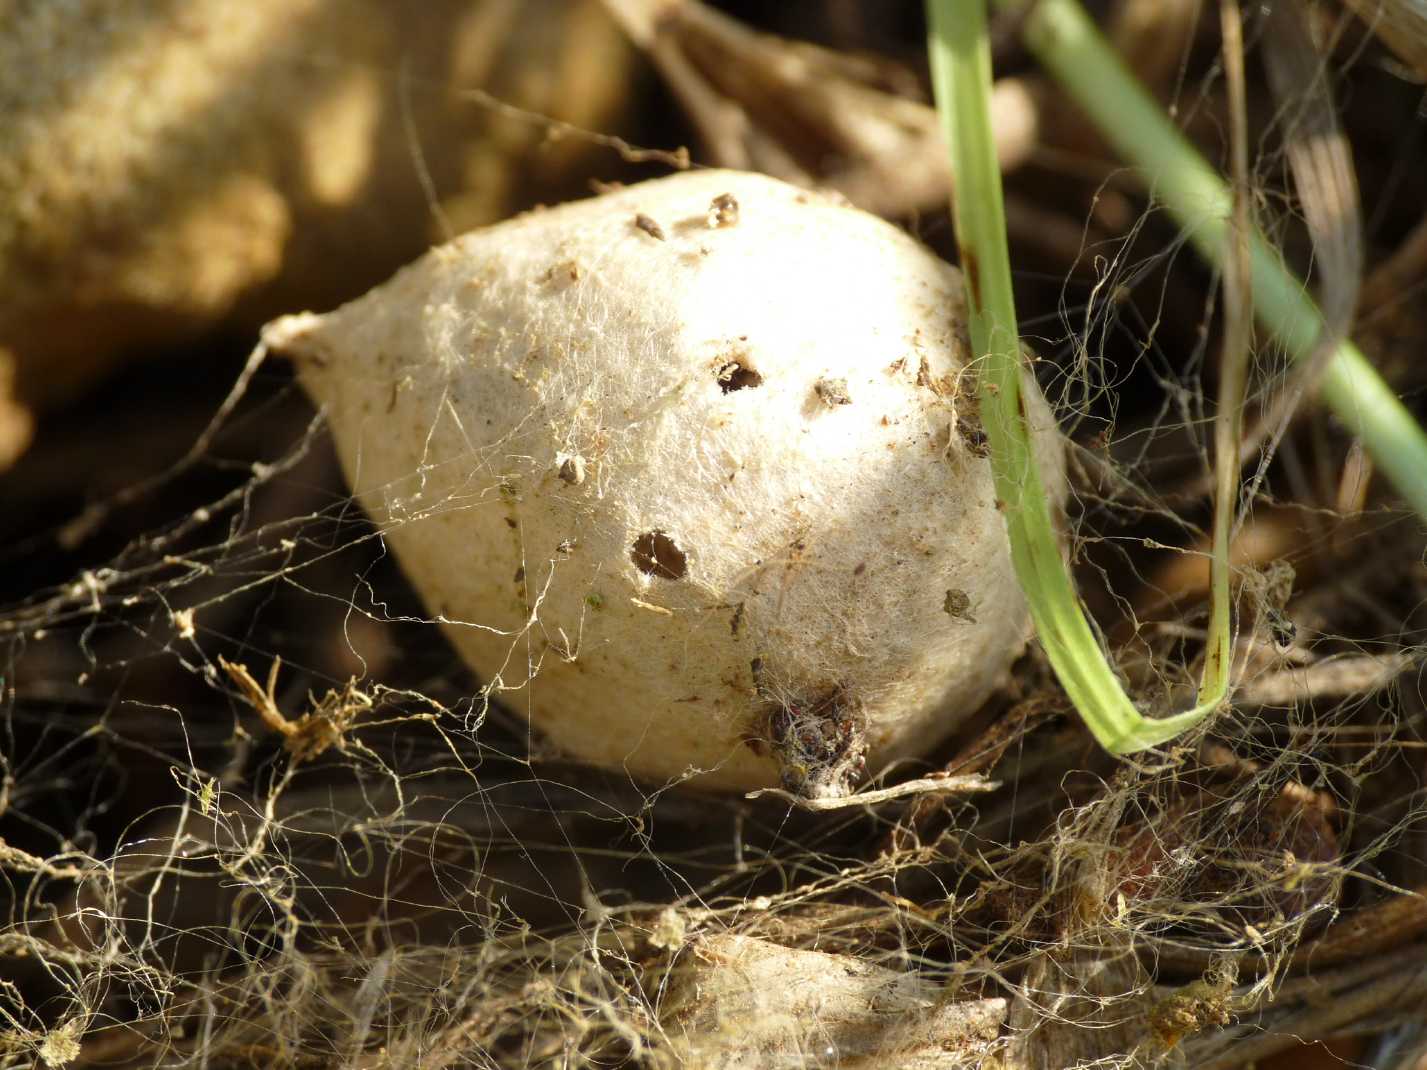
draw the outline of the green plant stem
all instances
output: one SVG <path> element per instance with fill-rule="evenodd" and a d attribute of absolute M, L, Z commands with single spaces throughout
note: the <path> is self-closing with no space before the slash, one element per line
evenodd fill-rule
<path fill-rule="evenodd" d="M 1216 706 L 1218 699 L 1160 721 L 1143 717 L 1128 698 L 1088 624 L 1061 553 L 1046 493 L 1038 472 L 1021 395 L 1021 357 L 1011 282 L 1000 177 L 989 119 L 991 68 L 985 21 L 985 0 L 928 0 L 930 57 L 939 113 L 946 127 L 956 185 L 952 206 L 967 293 L 972 346 L 980 360 L 978 381 L 982 421 L 989 440 L 994 486 L 1005 517 L 1013 561 L 1043 647 L 1067 694 L 1099 742 L 1112 753 L 1127 753 L 1164 742 L 1190 727 Z"/>
<path fill-rule="evenodd" d="M 1174 215 L 1200 253 L 1212 263 L 1222 264 L 1233 197 L 1223 178 L 1206 162 L 1128 70 L 1076 0 L 1039 0 L 1029 11 L 1022 30 L 1027 46 L 1088 115 L 1119 154 L 1140 170 L 1153 195 Z M 1323 399 L 1352 433 L 1360 437 L 1370 457 L 1419 516 L 1427 517 L 1427 434 L 1351 340 L 1339 340 L 1318 384 Z M 1300 280 L 1293 276 L 1269 242 L 1256 232 L 1249 237 L 1256 320 L 1297 360 L 1311 358 L 1325 329 L 1322 316 Z M 1019 0 L 997 0 L 1003 7 L 1023 7 Z"/>

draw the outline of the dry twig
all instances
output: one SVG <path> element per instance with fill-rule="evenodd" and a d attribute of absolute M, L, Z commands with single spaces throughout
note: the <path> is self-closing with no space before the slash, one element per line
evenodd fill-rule
<path fill-rule="evenodd" d="M 950 173 L 936 113 L 932 107 L 888 90 L 881 70 L 869 60 L 760 33 L 696 0 L 604 0 L 607 8 L 655 64 L 699 130 L 712 161 L 722 167 L 761 171 L 800 185 L 832 187 L 868 211 L 893 217 L 944 205 L 950 188 Z M 1009 172 L 1028 160 L 1038 141 L 1039 108 L 1028 82 L 1010 77 L 998 83 L 992 102 L 1001 167 Z"/>
<path fill-rule="evenodd" d="M 228 661 L 220 655 L 218 661 L 268 728 L 284 737 L 286 747 L 295 762 L 303 762 L 318 757 L 331 747 L 345 749 L 345 733 L 359 715 L 372 707 L 372 698 L 355 688 L 355 681 L 349 681 L 343 689 L 331 691 L 310 710 L 294 721 L 287 718 L 278 707 L 275 691 L 282 658 L 274 658 L 265 688 L 258 685 L 245 665 Z"/>
<path fill-rule="evenodd" d="M 767 788 L 748 792 L 744 798 L 753 799 L 768 796 L 783 800 L 801 809 L 812 811 L 828 811 L 892 801 L 912 796 L 981 793 L 995 791 L 1001 786 L 999 781 L 993 781 L 979 775 L 956 776 L 942 775 L 911 780 L 886 788 L 862 791 L 849 795 L 830 798 L 807 798 L 779 788 Z"/>

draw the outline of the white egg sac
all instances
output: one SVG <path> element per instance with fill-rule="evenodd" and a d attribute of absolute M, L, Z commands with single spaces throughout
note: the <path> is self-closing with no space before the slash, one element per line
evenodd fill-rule
<path fill-rule="evenodd" d="M 448 636 L 496 699 L 527 715 L 559 749 L 655 781 L 694 775 L 703 787 L 746 788 L 782 784 L 816 797 L 843 793 L 869 768 L 928 750 L 987 699 L 1025 643 L 1029 626 L 980 434 L 958 273 L 894 226 L 839 202 L 754 174 L 699 170 L 526 215 L 440 246 L 369 294 L 329 314 L 286 317 L 267 328 L 268 345 L 297 361 L 303 384 L 326 412 L 348 480 Z M 1027 375 L 1027 404 L 1053 500 L 1065 498 L 1060 442 L 1045 404 Z"/>

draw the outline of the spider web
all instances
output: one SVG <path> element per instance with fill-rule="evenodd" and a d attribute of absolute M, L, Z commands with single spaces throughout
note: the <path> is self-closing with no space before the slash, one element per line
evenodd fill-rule
<path fill-rule="evenodd" d="M 1419 933 L 1427 821 L 1419 685 L 1423 567 L 1419 529 L 1387 496 L 1346 494 L 1352 444 L 1321 412 L 1299 419 L 1255 488 L 1240 533 L 1237 701 L 1184 745 L 1118 762 L 1094 750 L 1034 649 L 1018 663 L 1011 688 L 922 770 L 989 771 L 1002 787 L 969 800 L 932 796 L 823 813 L 638 781 L 564 760 L 519 716 L 520 692 L 492 695 L 449 648 L 340 475 L 324 426 L 282 365 L 248 356 L 251 337 L 237 336 L 194 356 L 227 373 L 134 372 L 133 414 L 117 422 L 135 442 L 183 397 L 201 417 L 171 429 L 169 457 L 116 484 L 88 509 L 47 512 L 14 529 L 0 630 L 0 906 L 0 1065 L 573 1067 L 578 1066 L 970 1065 L 994 1057 L 1016 1066 L 1238 1065 L 1264 1036 L 1306 1032 L 1313 1001 L 1333 1000 L 1381 1030 L 1423 1003 L 1408 940 Z M 1163 713 L 1191 695 L 1207 612 L 1206 524 L 1217 314 L 1214 279 L 1123 173 L 1096 178 L 1094 209 L 1061 206 L 1077 242 L 1019 274 L 1041 381 L 1072 441 L 1077 493 L 1069 544 L 1086 599 L 1131 689 L 1145 708 Z M 1259 215 L 1287 251 L 1307 248 L 1278 141 L 1256 157 Z M 1218 69 L 1192 55 L 1178 65 L 1180 121 L 1195 131 L 1220 122 Z M 1409 198 L 1417 141 L 1364 170 L 1385 203 Z M 1290 382 L 1284 359 L 1265 342 L 1257 353 L 1250 409 L 1267 410 Z M 1388 92 L 1355 51 L 1335 77 L 1364 95 Z M 1386 372 L 1412 390 L 1421 384 L 1388 335 L 1377 338 Z M 1055 208 L 1054 167 L 1016 178 Z M 61 428 L 79 444 L 105 404 Z M 1403 211 L 1382 206 L 1367 222 L 1376 234 Z M 922 237 L 946 244 L 938 223 L 923 223 Z"/>

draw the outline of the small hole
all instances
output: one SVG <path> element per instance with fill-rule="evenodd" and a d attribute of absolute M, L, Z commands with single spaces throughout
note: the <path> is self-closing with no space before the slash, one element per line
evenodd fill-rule
<path fill-rule="evenodd" d="M 631 558 L 636 566 L 647 575 L 676 580 L 684 577 L 687 571 L 687 556 L 668 535 L 661 531 L 646 532 L 636 539 L 631 550 Z"/>
<path fill-rule="evenodd" d="M 738 361 L 731 361 L 720 366 L 717 371 L 717 378 L 721 390 L 725 393 L 761 385 L 763 381 L 762 375 Z"/>

